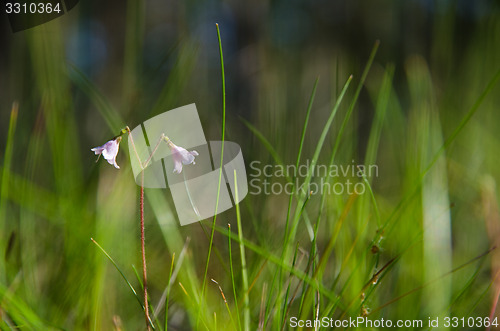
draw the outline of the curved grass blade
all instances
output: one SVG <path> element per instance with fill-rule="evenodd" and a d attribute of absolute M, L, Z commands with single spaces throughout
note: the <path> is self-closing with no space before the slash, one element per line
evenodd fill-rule
<path fill-rule="evenodd" d="M 93 238 L 90 238 L 93 243 L 101 250 L 114 266 L 120 274 L 138 301 L 138 302 L 143 310 L 145 309 L 144 305 L 142 304 L 141 299 L 132 285 L 128 280 L 122 271 L 114 260 Z M 152 321 L 150 319 L 149 321 L 151 326 L 154 330 L 154 325 Z"/>
<path fill-rule="evenodd" d="M 207 276 L 213 242 L 214 235 L 215 231 L 215 225 L 217 216 L 222 180 L 223 159 L 224 153 L 225 129 L 226 107 L 226 99 L 225 82 L 224 65 L 222 45 L 220 32 L 218 23 L 216 27 L 218 39 L 220 56 L 221 66 L 222 99 L 222 125 L 221 142 L 222 140 L 221 148 L 220 163 L 218 185 L 217 195 L 216 199 L 215 212 L 213 218 L 212 227 L 208 251 L 204 274 L 202 284 L 201 298 L 197 321 L 196 325 L 198 326 L 198 322 L 203 304 L 204 300 L 204 296 L 206 285 Z"/>

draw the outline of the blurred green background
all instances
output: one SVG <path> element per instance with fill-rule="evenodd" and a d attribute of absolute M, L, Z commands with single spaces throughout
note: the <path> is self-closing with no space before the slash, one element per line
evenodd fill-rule
<path fill-rule="evenodd" d="M 146 190 L 146 237 L 150 300 L 156 314 L 155 328 L 176 330 L 293 329 L 288 320 L 293 316 L 309 319 L 318 318 L 422 319 L 426 330 L 428 318 L 498 316 L 494 309 L 500 291 L 500 253 L 496 250 L 500 236 L 500 217 L 498 209 L 500 106 L 500 5 L 498 1 L 377 0 L 373 1 L 148 1 L 128 0 L 124 2 L 82 1 L 64 17 L 25 31 L 12 34 L 5 14 L 0 26 L 0 177 L 0 329 L 5 330 L 134 330 L 145 328 L 142 308 L 115 267 L 89 238 L 94 238 L 114 260 L 137 291 L 142 287 L 133 267 L 140 269 L 139 189 L 134 183 L 124 139 L 117 160 L 119 172 L 101 159 L 97 164 L 90 148 L 104 144 L 127 125 L 132 128 L 162 112 L 195 102 L 208 140 L 219 140 L 222 127 L 222 94 L 219 51 L 215 22 L 220 26 L 224 55 L 226 87 L 226 139 L 240 144 L 251 177 L 250 163 L 295 165 L 302 145 L 300 164 L 313 160 L 318 149 L 318 165 L 377 165 L 379 176 L 349 178 L 372 188 L 361 195 L 336 194 L 294 195 L 289 207 L 289 195 L 248 195 L 240 206 L 243 242 L 239 240 L 235 208 L 219 215 L 205 278 L 212 220 L 180 227 L 169 190 Z M 173 254 L 176 279 L 168 286 Z M 231 256 L 228 247 L 227 223 L 232 225 Z M 309 118 L 307 110 L 317 77 L 318 81 Z M 330 128 L 323 131 L 333 108 L 337 110 Z M 353 78 L 343 99 L 340 92 L 351 74 Z M 242 267 L 239 243 L 245 247 L 246 267 Z M 168 313 L 161 303 L 163 293 L 168 295 Z M 217 281 L 226 296 L 227 306 L 217 285 L 209 279 Z M 286 178 L 271 178 L 272 182 L 286 183 Z M 301 137 L 305 122 L 308 127 L 301 145 Z"/>

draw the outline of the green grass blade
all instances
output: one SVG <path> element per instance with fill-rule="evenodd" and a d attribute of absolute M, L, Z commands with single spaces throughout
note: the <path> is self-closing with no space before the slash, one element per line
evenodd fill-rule
<path fill-rule="evenodd" d="M 75 85 L 79 87 L 89 98 L 104 119 L 110 130 L 112 133 L 119 132 L 125 125 L 125 123 L 118 111 L 113 107 L 107 99 L 90 80 L 86 77 L 84 73 L 75 66 L 69 63 L 69 77 Z"/>
<path fill-rule="evenodd" d="M 435 154 L 433 158 L 423 172 L 422 177 L 426 175 L 427 173 L 439 159 L 441 155 L 451 144 L 467 124 L 475 113 L 476 113 L 483 102 L 496 85 L 500 79 L 500 68 L 488 83 L 486 87 L 471 108 L 463 118 L 459 124 L 451 134 L 447 138 L 440 148 Z"/>
<path fill-rule="evenodd" d="M 12 294 L 11 289 L 4 287 L 4 285 L 0 284 L 0 297 L 1 301 L 0 308 L 2 311 L 2 320 L 7 320 L 7 316 L 17 325 L 12 329 L 43 330 L 53 331 L 57 329 L 51 327 L 38 316 L 36 312 L 31 309 L 26 303 L 13 293 Z M 18 327 L 22 325 L 22 328 Z"/>
<path fill-rule="evenodd" d="M 289 277 L 290 281 L 288 283 L 285 295 L 283 302 L 283 307 L 282 309 L 283 313 L 283 317 L 281 320 L 281 330 L 285 330 L 284 329 L 286 323 L 287 311 L 287 306 L 289 305 L 288 301 L 290 292 L 291 284 L 291 279 L 292 275 L 290 273 Z M 297 243 L 292 262 L 292 268 L 295 268 L 296 263 L 297 259 L 297 256 L 299 248 L 299 244 Z"/>
<path fill-rule="evenodd" d="M 285 164 L 284 163 L 276 150 L 266 137 L 253 125 L 251 123 L 240 117 L 240 119 L 257 138 L 263 145 L 270 154 L 272 158 L 273 158 L 277 165 L 283 166 Z M 285 174 L 288 182 L 292 182 L 292 178 Z"/>
<path fill-rule="evenodd" d="M 244 297 L 243 318 L 244 316 L 244 331 L 250 331 L 250 312 L 249 303 L 248 282 L 248 278 L 246 261 L 245 252 L 245 247 L 243 243 L 243 233 L 241 223 L 241 218 L 239 206 L 239 202 L 235 203 L 237 220 L 238 230 L 238 235 L 241 260 L 242 274 L 242 281 Z M 234 170 L 234 181 L 235 201 L 239 201 L 238 194 L 238 188 L 237 183 L 236 170 Z"/>
<path fill-rule="evenodd" d="M 305 273 L 300 270 L 293 268 L 288 264 L 284 263 L 281 258 L 277 256 L 272 254 L 267 250 L 244 238 L 241 239 L 236 235 L 232 233 L 228 234 L 227 230 L 223 227 L 216 225 L 216 231 L 224 235 L 230 235 L 232 240 L 236 241 L 239 244 L 243 244 L 244 246 L 265 259 L 279 267 L 282 267 L 285 271 L 289 272 L 299 279 L 311 286 L 316 290 L 319 290 L 321 294 L 328 298 L 332 300 L 338 298 L 335 294 L 327 289 L 322 283 L 318 284 L 310 277 Z"/>
<path fill-rule="evenodd" d="M 339 96 L 335 105 L 332 110 L 319 138 L 315 151 L 312 158 L 310 167 L 308 169 L 307 175 L 304 181 L 304 186 L 308 188 L 313 172 L 313 170 L 319 158 L 320 153 L 322 149 L 331 125 L 347 91 L 351 81 L 352 81 L 352 74 L 347 80 Z M 284 244 L 284 250 L 288 250 L 289 242 L 293 241 L 295 237 L 300 219 L 302 214 L 301 208 L 306 197 L 306 193 L 301 191 L 301 194 L 292 223 L 289 234 L 287 234 L 287 238 Z M 288 254 L 284 254 L 285 257 Z"/>
<path fill-rule="evenodd" d="M 336 138 L 331 158 L 334 159 L 339 148 L 342 136 L 352 113 L 357 102 L 359 95 L 370 70 L 374 59 L 378 49 L 380 42 L 376 41 L 364 70 L 350 105 L 345 116 Z"/>
<path fill-rule="evenodd" d="M 163 308 L 163 304 L 168 305 L 168 302 L 172 286 L 174 282 L 177 278 L 177 276 L 181 268 L 190 243 L 190 237 L 187 237 L 183 248 L 180 254 L 176 265 L 174 269 L 170 271 L 169 279 L 166 287 L 159 301 L 159 302 L 156 306 L 155 311 L 159 311 Z M 175 251 L 172 256 L 173 260 L 175 257 Z M 173 266 L 174 260 L 172 262 L 171 269 Z M 168 316 L 167 312 L 165 316 Z M 168 310 L 168 307 L 165 308 Z"/>
<path fill-rule="evenodd" d="M 376 102 L 374 119 L 370 133 L 367 149 L 365 155 L 364 162 L 365 166 L 372 164 L 376 161 L 382 130 L 388 106 L 392 90 L 392 82 L 394 75 L 394 65 L 389 65 L 386 70 L 382 82 L 377 98 L 377 102 Z"/>
<path fill-rule="evenodd" d="M 101 250 L 114 266 L 116 269 L 120 274 L 136 298 L 139 304 L 144 311 L 145 308 L 143 304 L 142 305 L 141 299 L 136 291 L 132 285 L 128 280 L 125 275 L 114 260 L 93 238 L 91 238 L 91 241 Z M 150 319 L 150 324 L 153 329 L 154 329 L 154 325 L 152 321 Z"/>
<path fill-rule="evenodd" d="M 299 166 L 301 157 L 309 120 L 319 80 L 319 78 L 317 78 L 314 85 L 309 101 L 307 109 L 299 145 L 299 149 L 297 154 L 296 165 L 296 170 Z M 290 219 L 291 213 L 292 208 L 293 196 L 296 191 L 296 173 L 292 181 L 292 191 L 294 194 L 290 194 L 288 203 L 284 235 L 284 242 L 286 242 L 288 233 Z M 282 274 L 282 270 L 280 267 L 279 272 L 279 277 L 278 275 L 279 282 L 281 285 Z M 272 296 L 274 288 L 271 286 L 269 301 Z M 274 275 L 272 284 L 274 284 L 276 275 L 275 277 Z M 267 307 L 271 307 L 270 306 L 268 301 Z M 283 255 L 286 250 L 283 250 Z M 285 308 L 283 311 L 285 315 Z"/>
<path fill-rule="evenodd" d="M 208 270 L 213 242 L 213 239 L 215 231 L 215 226 L 218 210 L 219 201 L 220 195 L 220 191 L 222 183 L 223 162 L 224 152 L 225 131 L 226 111 L 226 97 L 225 84 L 224 63 L 222 45 L 221 37 L 218 23 L 216 26 L 218 39 L 221 67 L 222 98 L 222 128 L 221 139 L 222 143 L 221 148 L 220 164 L 219 173 L 218 185 L 215 210 L 212 223 L 211 233 L 207 256 L 204 274 L 202 284 L 201 300 L 200 307 L 200 312 L 203 305 L 204 295 L 206 284 Z M 197 318 L 199 320 L 199 313 Z"/>
<path fill-rule="evenodd" d="M 170 289 L 167 293 L 166 297 L 165 308 L 165 328 L 164 326 L 165 331 L 169 330 L 168 329 L 168 311 L 169 307 Z M 170 287 L 172 277 L 173 267 L 174 267 L 175 253 L 174 254 L 173 252 L 171 265 L 168 280 L 168 285 L 166 286 Z"/>
<path fill-rule="evenodd" d="M 236 312 L 238 324 L 238 330 L 242 329 L 241 325 L 241 321 L 239 307 L 236 292 L 235 280 L 234 275 L 233 264 L 232 259 L 231 238 L 231 226 L 232 225 L 228 224 L 228 250 L 229 254 L 230 272 L 233 295 Z"/>
<path fill-rule="evenodd" d="M 481 94 L 476 100 L 476 101 L 463 118 L 458 126 L 454 130 L 450 136 L 448 136 L 442 145 L 434 155 L 431 160 L 421 173 L 420 178 L 416 186 L 402 198 L 383 224 L 382 228 L 386 228 L 395 219 L 397 215 L 405 209 L 419 191 L 423 183 L 423 179 L 427 173 L 439 159 L 441 155 L 451 144 L 468 123 L 472 117 L 477 111 L 483 102 L 498 82 L 500 79 L 500 68 L 489 82 Z M 374 242 L 380 239 L 380 236 L 376 236 L 373 241 Z"/>
<path fill-rule="evenodd" d="M 8 131 L 7 136 L 7 142 L 3 160 L 2 179 L 0 189 L 0 238 L 2 242 L 7 242 L 7 226 L 6 222 L 7 214 L 6 205 L 9 188 L 11 166 L 14 147 L 14 135 L 16 127 L 18 112 L 18 104 L 16 101 L 12 107 L 11 111 Z M 3 247 L 0 251 L 0 283 L 5 283 L 6 269 L 5 270 L 4 259 L 5 253 Z"/>

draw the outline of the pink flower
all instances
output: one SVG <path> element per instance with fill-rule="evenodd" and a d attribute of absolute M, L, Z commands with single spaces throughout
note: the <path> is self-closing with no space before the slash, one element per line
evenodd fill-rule
<path fill-rule="evenodd" d="M 120 169 L 116 162 L 116 158 L 119 148 L 119 142 L 120 144 L 122 137 L 118 137 L 114 139 L 107 142 L 103 145 L 98 147 L 93 148 L 90 150 L 95 152 L 95 155 L 99 155 L 98 160 L 97 158 L 98 161 L 101 154 L 102 154 L 109 164 L 113 165 L 115 168 Z"/>
<path fill-rule="evenodd" d="M 186 165 L 191 164 L 195 164 L 194 160 L 196 156 L 200 155 L 195 151 L 188 151 L 185 149 L 176 145 L 167 137 L 164 137 L 165 140 L 169 146 L 171 151 L 174 163 L 174 168 L 173 172 L 179 174 L 181 173 L 183 164 Z"/>

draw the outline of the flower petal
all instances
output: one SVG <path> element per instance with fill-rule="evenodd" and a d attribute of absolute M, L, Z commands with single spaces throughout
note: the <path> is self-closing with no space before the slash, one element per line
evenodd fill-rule
<path fill-rule="evenodd" d="M 92 148 L 91 151 L 95 152 L 95 155 L 101 154 L 104 149 L 104 147 L 100 146 L 98 147 Z"/>
<path fill-rule="evenodd" d="M 179 174 L 181 173 L 182 169 L 182 162 L 178 160 L 175 160 L 174 158 L 174 168 L 173 172 Z"/>
<path fill-rule="evenodd" d="M 168 144 L 171 151 L 174 164 L 174 172 L 179 174 L 182 170 L 182 165 L 195 164 L 195 156 L 200 155 L 195 151 L 188 151 L 185 149 L 174 144 L 170 139 L 166 138 Z"/>
<path fill-rule="evenodd" d="M 114 160 L 113 158 L 113 163 L 109 163 L 112 164 L 116 169 L 120 169 L 121 168 L 117 165 L 116 161 L 116 157 Z"/>
<path fill-rule="evenodd" d="M 115 168 L 120 169 L 116 162 L 116 157 L 119 150 L 119 144 L 121 140 L 121 136 L 117 138 L 107 142 L 103 145 L 98 147 L 92 148 L 91 151 L 94 151 L 96 155 L 101 155 L 102 154 L 109 164 L 113 165 Z"/>
<path fill-rule="evenodd" d="M 182 162 L 185 166 L 186 165 L 193 163 L 195 158 L 193 155 L 185 150 L 184 149 L 183 155 Z"/>

